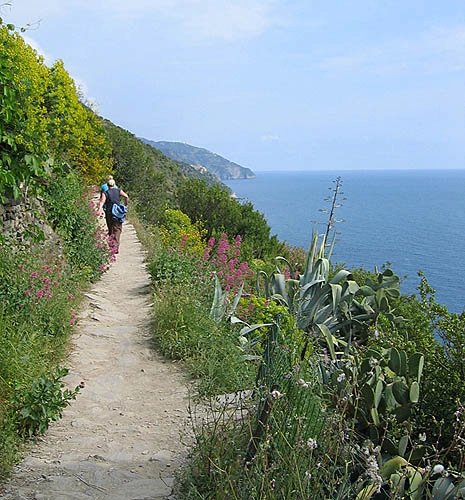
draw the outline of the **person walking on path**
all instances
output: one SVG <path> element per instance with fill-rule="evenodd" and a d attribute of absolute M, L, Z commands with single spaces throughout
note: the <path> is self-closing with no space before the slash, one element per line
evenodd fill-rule
<path fill-rule="evenodd" d="M 127 210 L 129 202 L 129 197 L 123 190 L 116 187 L 114 179 L 112 178 L 107 181 L 108 187 L 108 191 L 102 191 L 99 202 L 99 214 L 104 213 L 108 230 L 108 235 L 115 240 L 116 253 L 119 253 L 120 240 L 122 229 L 122 224 L 124 220 L 124 216 Z M 121 198 L 125 199 L 125 205 L 121 206 Z"/>
<path fill-rule="evenodd" d="M 106 178 L 104 185 L 103 183 L 100 190 L 100 195 L 101 195 L 107 191 L 109 190 L 108 182 L 113 179 L 113 176 L 111 175 L 107 175 Z M 103 209 L 105 212 L 106 207 L 105 203 L 104 202 Z M 115 188 L 117 188 L 117 187 L 115 184 Z"/>
<path fill-rule="evenodd" d="M 108 182 L 111 180 L 113 180 L 113 176 L 111 175 L 107 175 L 106 180 L 106 181 L 101 187 L 101 193 L 104 192 L 105 192 L 109 189 Z"/>

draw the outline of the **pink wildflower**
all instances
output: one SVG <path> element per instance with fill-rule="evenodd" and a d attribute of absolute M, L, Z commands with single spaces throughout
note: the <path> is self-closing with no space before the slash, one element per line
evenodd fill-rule
<path fill-rule="evenodd" d="M 187 242 L 187 234 L 184 234 L 182 237 L 182 239 L 180 245 L 181 246 L 181 250 L 184 250 L 185 247 Z"/>

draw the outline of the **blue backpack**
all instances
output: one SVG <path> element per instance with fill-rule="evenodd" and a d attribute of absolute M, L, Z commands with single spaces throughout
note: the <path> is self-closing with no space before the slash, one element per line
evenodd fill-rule
<path fill-rule="evenodd" d="M 117 220 L 118 222 L 123 223 L 126 215 L 127 213 L 127 208 L 125 205 L 121 204 L 114 203 L 112 207 L 112 216 L 113 220 Z"/>

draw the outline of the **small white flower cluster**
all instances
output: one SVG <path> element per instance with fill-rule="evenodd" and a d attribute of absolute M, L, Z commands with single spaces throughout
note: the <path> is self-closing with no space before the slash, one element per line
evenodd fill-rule
<path fill-rule="evenodd" d="M 371 368 L 375 368 L 379 363 L 379 362 L 380 361 L 375 358 L 371 357 L 369 361 L 369 364 Z"/>
<path fill-rule="evenodd" d="M 370 446 L 365 446 L 362 450 L 366 458 L 366 474 L 373 482 L 378 488 L 379 493 L 383 480 L 379 473 L 379 466 L 377 456 L 379 454 L 380 448 L 379 446 L 373 448 Z"/>
<path fill-rule="evenodd" d="M 378 492 L 380 491 L 383 480 L 379 473 L 379 466 L 376 457 L 371 454 L 367 459 L 367 467 L 366 472 L 368 476 L 378 488 Z"/>
<path fill-rule="evenodd" d="M 345 373 L 341 373 L 337 378 L 337 382 L 339 383 L 343 382 L 346 378 L 346 377 Z"/>
<path fill-rule="evenodd" d="M 299 380 L 298 378 L 297 385 L 304 387 L 305 388 L 311 387 L 310 386 L 310 382 L 306 382 L 304 379 L 300 378 Z"/>
<path fill-rule="evenodd" d="M 307 446 L 309 449 L 313 451 L 314 450 L 318 447 L 318 445 L 317 441 L 311 438 L 309 438 L 307 442 Z"/>

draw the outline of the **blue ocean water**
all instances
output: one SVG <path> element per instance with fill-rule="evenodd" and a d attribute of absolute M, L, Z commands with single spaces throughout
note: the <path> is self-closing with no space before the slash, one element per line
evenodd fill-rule
<path fill-rule="evenodd" d="M 403 279 L 401 286 L 402 293 L 416 293 L 420 281 L 418 271 L 423 271 L 430 284 L 436 291 L 436 300 L 453 312 L 462 312 L 465 308 L 465 170 L 375 170 L 369 171 L 334 171 L 256 172 L 256 179 L 226 181 L 239 199 L 252 202 L 255 208 L 263 213 L 274 234 L 291 245 L 308 248 L 313 228 L 324 233 L 327 217 L 319 209 L 330 209 L 330 202 L 323 200 L 332 194 L 337 175 L 342 178 L 342 206 L 336 210 L 336 218 L 345 220 L 335 226 L 339 233 L 332 261 L 371 270 L 389 262 L 392 270 Z"/>

